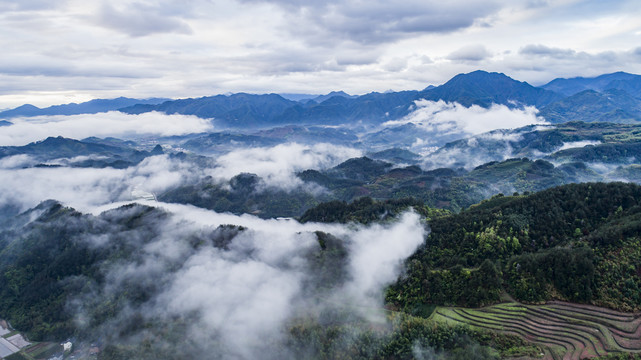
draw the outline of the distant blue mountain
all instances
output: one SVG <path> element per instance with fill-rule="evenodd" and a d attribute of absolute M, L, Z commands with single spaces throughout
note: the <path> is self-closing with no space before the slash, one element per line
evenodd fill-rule
<path fill-rule="evenodd" d="M 486 108 L 494 104 L 500 104 L 512 107 L 524 105 L 530 105 L 541 107 L 563 98 L 563 96 L 554 92 L 535 87 L 525 82 L 517 81 L 501 73 L 491 73 L 479 70 L 466 74 L 459 74 L 441 86 L 426 89 L 420 92 L 419 97 L 424 99 L 436 101 L 441 100 L 448 102 L 457 102 L 465 106 L 478 105 Z"/>
<path fill-rule="evenodd" d="M 349 98 L 354 98 L 358 96 L 348 94 L 343 91 L 333 91 L 329 93 L 324 95 L 301 94 L 283 93 L 279 93 L 280 96 L 286 99 L 305 103 L 311 101 L 318 103 L 320 103 L 332 97 L 337 96 Z"/>
<path fill-rule="evenodd" d="M 331 98 L 336 96 L 346 98 L 355 98 L 359 96 L 347 94 L 343 91 L 333 91 L 325 95 L 321 95 L 313 98 L 312 100 L 316 102 L 317 103 L 321 103 Z"/>
<path fill-rule="evenodd" d="M 404 91 L 389 93 L 379 93 L 375 92 L 352 98 L 340 96 L 333 96 L 321 103 L 311 102 L 304 104 L 296 104 L 271 120 L 276 124 L 304 124 L 355 125 L 360 123 L 369 124 L 377 124 L 389 120 L 400 118 L 408 113 L 410 107 L 416 99 L 418 91 Z"/>
<path fill-rule="evenodd" d="M 420 91 L 374 92 L 359 96 L 353 96 L 341 91 L 333 92 L 306 100 L 296 101 L 277 94 L 250 94 L 242 93 L 165 101 L 161 99 L 139 100 L 123 98 L 108 100 L 95 100 L 81 104 L 69 104 L 40 109 L 29 104 L 0 113 L 0 118 L 19 116 L 90 113 L 117 109 L 125 113 L 134 114 L 156 111 L 172 114 L 193 115 L 213 121 L 216 126 L 229 129 L 262 129 L 292 125 L 344 125 L 348 126 L 377 125 L 389 120 L 399 119 L 411 112 L 416 101 L 423 100 L 455 102 L 467 107 L 474 105 L 487 108 L 495 104 L 516 108 L 524 106 L 537 106 L 553 123 L 572 120 L 634 122 L 641 118 L 637 99 L 641 100 L 641 76 L 619 72 L 594 78 L 557 79 L 541 88 L 511 78 L 502 73 L 476 71 L 457 75 L 441 86 L 429 86 Z M 562 95 L 586 89 L 597 93 L 577 93 L 569 96 Z"/>
<path fill-rule="evenodd" d="M 39 108 L 30 104 L 26 104 L 10 110 L 6 110 L 0 113 L 0 118 L 9 118 L 21 116 L 37 116 L 42 109 Z"/>
<path fill-rule="evenodd" d="M 0 112 L 0 118 L 27 117 L 47 115 L 66 115 L 89 114 L 112 111 L 125 107 L 137 104 L 148 104 L 152 105 L 161 103 L 168 100 L 163 98 L 137 99 L 121 97 L 113 99 L 97 99 L 78 104 L 74 103 L 52 106 L 45 108 L 41 108 L 28 104 L 13 109 Z"/>
<path fill-rule="evenodd" d="M 561 123 L 571 121 L 598 122 L 627 123 L 636 123 L 641 121 L 641 99 L 633 97 L 627 91 L 616 89 L 609 89 L 602 92 L 591 90 L 585 90 L 544 107 L 540 110 L 539 115 L 553 123 Z"/>
<path fill-rule="evenodd" d="M 232 127 L 255 127 L 271 123 L 273 118 L 283 113 L 287 109 L 299 105 L 298 102 L 288 100 L 276 94 L 259 95 L 243 93 L 228 95 L 220 95 L 207 97 L 183 99 L 164 102 L 158 105 L 146 105 L 140 104 L 120 109 L 120 111 L 131 114 L 138 114 L 153 111 L 158 111 L 170 114 L 194 115 L 206 119 L 216 119 L 217 124 Z"/>
<path fill-rule="evenodd" d="M 316 94 L 308 94 L 288 93 L 279 93 L 278 95 L 288 100 L 297 101 L 303 101 L 303 102 L 311 100 L 321 95 Z"/>
<path fill-rule="evenodd" d="M 477 105 L 489 108 L 492 104 L 500 104 L 514 107 L 529 105 L 540 107 L 561 99 L 561 95 L 514 80 L 503 74 L 477 71 L 471 73 L 458 75 L 443 85 L 436 87 L 430 86 L 421 91 L 374 92 L 360 96 L 353 96 L 341 91 L 317 97 L 309 101 L 293 101 L 276 94 L 262 95 L 254 95 L 241 93 L 228 96 L 222 95 L 192 99 L 168 101 L 158 105 L 136 105 L 119 110 L 133 115 L 151 111 L 157 111 L 173 114 L 195 115 L 202 118 L 213 119 L 216 125 L 231 128 L 265 128 L 284 125 L 311 125 L 315 124 L 336 125 L 377 124 L 386 121 L 401 118 L 410 112 L 415 101 L 422 99 L 458 102 L 466 106 Z"/>
<path fill-rule="evenodd" d="M 0 147 L 0 157 L 10 156 L 20 154 L 25 154 L 34 156 L 45 159 L 68 157 L 72 157 L 84 155 L 91 155 L 112 153 L 117 154 L 129 154 L 133 149 L 124 147 L 114 146 L 80 141 L 58 136 L 60 137 L 50 137 L 41 141 L 35 142 L 22 146 L 6 146 Z"/>
<path fill-rule="evenodd" d="M 553 80 L 547 84 L 543 85 L 542 88 L 569 96 L 579 93 L 586 90 L 592 90 L 600 92 L 612 89 L 622 90 L 637 98 L 641 98 L 641 76 L 622 72 L 614 72 L 616 73 L 606 74 L 591 78 L 578 77 L 566 79 L 564 78 L 558 78 Z"/>
<path fill-rule="evenodd" d="M 151 151 L 146 151 L 138 150 L 128 146 L 130 144 L 114 139 L 111 141 L 107 140 L 110 144 L 87 141 L 81 141 L 62 137 L 49 137 L 44 140 L 32 143 L 22 146 L 0 146 L 0 158 L 17 155 L 28 155 L 41 164 L 35 166 L 51 166 L 42 164 L 52 160 L 68 159 L 62 162 L 69 166 L 78 167 L 91 167 L 102 168 L 106 167 L 121 168 L 125 168 L 134 165 L 138 163 L 147 157 L 164 153 L 161 146 L 157 146 Z M 77 158 L 79 156 L 94 156 L 97 158 L 81 159 L 72 162 L 70 159 Z M 87 140 L 99 141 L 99 139 L 93 138 Z"/>
<path fill-rule="evenodd" d="M 12 123 L 7 121 L 1 120 L 0 121 L 0 127 L 4 126 L 8 126 L 13 124 Z"/>

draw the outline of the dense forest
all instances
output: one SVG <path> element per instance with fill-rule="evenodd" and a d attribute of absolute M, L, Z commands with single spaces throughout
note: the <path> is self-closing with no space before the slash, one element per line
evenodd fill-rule
<path fill-rule="evenodd" d="M 565 185 L 527 196 L 497 196 L 457 214 L 432 219 L 430 223 L 431 233 L 422 248 L 408 260 L 407 276 L 390 289 L 387 300 L 404 309 L 425 303 L 470 306 L 476 307 L 499 301 L 500 294 L 505 291 L 519 301 L 534 303 L 554 299 L 595 304 L 628 311 L 638 311 L 641 307 L 640 277 L 641 263 L 637 247 L 641 230 L 641 187 L 633 184 L 615 183 L 589 183 Z"/>
<path fill-rule="evenodd" d="M 505 196 L 500 194 L 458 213 L 429 208 L 412 199 L 378 202 L 364 198 L 349 204 L 337 201 L 326 203 L 307 211 L 300 219 L 304 221 L 349 221 L 368 222 L 410 207 L 429 219 L 430 233 L 420 250 L 407 260 L 407 273 L 388 291 L 387 300 L 396 307 L 404 310 L 425 308 L 422 304 L 455 305 L 476 307 L 498 302 L 502 293 L 507 292 L 517 300 L 533 303 L 556 299 L 595 304 L 628 311 L 641 310 L 640 285 L 641 260 L 638 249 L 641 226 L 641 186 L 627 183 L 586 183 L 560 186 L 534 194 Z"/>
<path fill-rule="evenodd" d="M 537 356 L 541 349 L 517 336 L 436 321 L 430 316 L 438 306 L 480 307 L 514 299 L 525 304 L 540 304 L 550 300 L 560 300 L 600 306 L 625 311 L 641 311 L 641 186 L 625 183 L 586 183 L 566 185 L 531 194 L 497 195 L 457 213 L 430 207 L 420 200 L 409 198 L 381 201 L 365 197 L 353 202 L 331 201 L 309 209 L 300 218 L 300 222 L 359 223 L 390 223 L 406 210 L 419 213 L 429 231 L 423 244 L 405 263 L 405 271 L 385 294 L 386 310 L 392 328 L 378 329 L 351 314 L 350 307 L 291 319 L 287 326 L 288 339 L 282 345 L 289 356 L 314 358 L 411 359 L 421 355 L 437 354 L 448 359 L 492 359 L 513 356 Z M 0 240 L 0 312 L 33 340 L 52 340 L 71 337 L 90 340 L 100 335 L 90 330 L 108 322 L 126 308 L 146 304 L 164 285 L 161 280 L 149 281 L 133 278 L 121 284 L 121 288 L 95 298 L 96 291 L 108 281 L 103 270 L 111 264 L 140 261 L 139 252 L 159 231 L 156 225 L 169 215 L 159 209 L 130 204 L 98 215 L 85 215 L 50 200 L 3 224 Z M 184 331 L 190 317 L 173 320 L 169 323 L 156 323 L 134 312 L 118 333 L 119 338 L 145 330 L 154 334 L 148 341 L 136 344 L 110 343 L 100 355 L 100 359 L 153 358 L 167 347 L 179 347 L 175 334 Z M 317 246 L 306 255 L 311 275 L 303 285 L 320 299 L 346 281 L 346 258 L 350 256 L 342 239 L 329 233 L 316 232 Z M 207 247 L 226 249 L 245 228 L 229 225 L 190 235 L 186 239 L 192 252 Z M 81 324 L 74 318 L 71 300 L 90 295 L 88 318 Z M 87 238 L 97 239 L 109 229 L 109 242 L 90 242 Z M 180 267 L 181 260 L 176 259 L 167 269 Z"/>

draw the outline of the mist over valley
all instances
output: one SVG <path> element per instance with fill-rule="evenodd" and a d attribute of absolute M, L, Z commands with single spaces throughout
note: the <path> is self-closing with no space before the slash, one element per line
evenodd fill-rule
<path fill-rule="evenodd" d="M 0 130 L 0 317 L 27 341 L 5 358 L 191 359 L 408 358 L 576 358 L 640 352 L 639 331 L 640 294 L 639 213 L 641 201 L 641 129 L 637 75 L 616 73 L 580 81 L 558 79 L 538 88 L 497 73 L 474 71 L 425 90 L 349 95 L 343 92 L 295 101 L 278 95 L 235 94 L 180 100 L 154 99 L 133 104 L 131 98 L 90 102 L 111 105 L 98 108 L 83 104 L 45 108 L 20 107 L 0 113 L 7 123 Z M 608 104 L 580 100 L 584 91 L 610 95 Z M 561 324 L 559 318 L 568 314 L 583 314 L 581 325 Z M 585 329 L 598 328 L 606 335 L 594 335 Z M 559 340 L 563 332 L 571 332 L 570 341 Z"/>

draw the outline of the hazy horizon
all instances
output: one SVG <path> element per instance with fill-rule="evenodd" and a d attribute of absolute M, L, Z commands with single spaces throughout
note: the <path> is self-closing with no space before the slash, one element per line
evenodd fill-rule
<path fill-rule="evenodd" d="M 352 0 L 337 2 L 241 0 L 172 2 L 162 1 L 97 1 L 89 3 L 73 0 L 54 2 L 1 0 L 0 5 L 0 27 L 3 33 L 3 58 L 0 62 L 0 108 L 5 109 L 29 103 L 38 107 L 122 96 L 137 98 L 161 97 L 182 98 L 241 92 L 324 94 L 334 90 L 343 90 L 350 94 L 418 89 L 443 83 L 456 74 L 480 69 L 501 73 L 536 86 L 558 77 L 592 76 L 619 71 L 641 73 L 641 47 L 635 46 L 641 37 L 640 8 L 631 0 L 607 2 L 570 0 L 558 1 L 455 1 L 444 4 L 432 1 L 411 1 L 399 4 L 383 1 L 364 3 Z"/>

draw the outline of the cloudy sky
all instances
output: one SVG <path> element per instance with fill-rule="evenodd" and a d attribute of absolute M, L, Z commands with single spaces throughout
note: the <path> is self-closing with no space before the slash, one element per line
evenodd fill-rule
<path fill-rule="evenodd" d="M 416 0 L 394 1 L 372 0 L 313 1 L 303 0 L 93 0 L 0 0 L 0 109 L 30 103 L 40 106 L 121 96 L 182 98 L 233 92 L 323 93 L 341 89 L 353 94 L 388 90 L 421 89 L 431 84 L 438 85 L 458 73 L 480 69 L 503 72 L 512 77 L 538 85 L 557 77 L 591 76 L 614 71 L 641 72 L 641 6 L 637 0 Z"/>

